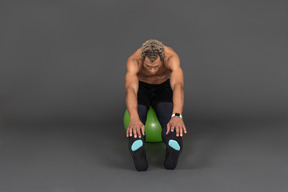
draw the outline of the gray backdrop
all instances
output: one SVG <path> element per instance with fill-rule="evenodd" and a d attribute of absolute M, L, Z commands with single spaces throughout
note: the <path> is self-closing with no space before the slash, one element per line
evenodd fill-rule
<path fill-rule="evenodd" d="M 0 103 L 3 127 L 1 137 L 0 185 L 4 191 L 84 191 L 94 191 L 98 188 L 114 190 L 123 187 L 127 181 L 120 179 L 123 173 L 127 174 L 133 188 L 139 187 L 139 181 L 150 183 L 158 191 L 166 187 L 152 183 L 160 177 L 166 185 L 172 178 L 182 178 L 174 182 L 191 192 L 190 185 L 193 181 L 195 191 L 273 191 L 277 186 L 279 191 L 287 191 L 285 179 L 287 175 L 287 139 L 288 91 L 287 87 L 288 77 L 288 20 L 287 1 L 276 0 L 264 1 L 253 0 L 245 1 L 236 0 L 224 1 L 207 0 L 183 1 L 128 1 L 106 0 L 92 1 L 84 0 L 32 1 L 0 1 Z M 169 172 L 172 176 L 154 168 L 157 178 L 137 175 L 127 149 L 122 120 L 126 108 L 124 84 L 127 58 L 148 39 L 157 39 L 171 47 L 179 54 L 185 80 L 185 101 L 183 114 L 188 133 L 179 172 Z M 114 186 L 106 183 L 112 179 L 120 180 Z M 100 170 L 101 175 L 96 176 L 99 182 L 95 185 L 94 174 Z M 169 185 L 166 190 L 179 188 Z M 103 150 L 101 146 L 108 146 L 109 150 Z M 269 181 L 273 183 L 267 186 L 262 186 Z M 72 128 L 66 125 L 79 125 Z M 271 165 L 268 172 L 263 171 Z M 35 127 L 31 127 L 32 123 L 37 123 Z"/>
<path fill-rule="evenodd" d="M 71 120 L 98 121 L 112 119 L 119 119 L 125 109 L 125 100 L 124 81 L 127 58 L 147 39 L 154 38 L 173 48 L 179 54 L 185 78 L 185 102 L 184 113 L 186 117 L 227 115 L 231 116 L 280 115 L 288 112 L 287 88 L 288 72 L 287 3 L 278 1 L 171 1 L 113 1 L 7 1 L 1 3 L 1 29 L 0 86 L 1 104 L 7 117 L 14 119 L 49 120 L 64 119 Z"/>

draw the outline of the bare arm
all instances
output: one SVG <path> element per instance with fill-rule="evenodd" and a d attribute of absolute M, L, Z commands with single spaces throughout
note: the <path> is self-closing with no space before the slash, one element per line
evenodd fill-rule
<path fill-rule="evenodd" d="M 173 113 L 181 113 L 183 112 L 184 100 L 184 75 L 182 70 L 180 66 L 180 60 L 177 54 L 175 52 L 168 60 L 168 65 L 171 71 L 170 82 L 171 88 L 173 91 Z M 175 128 L 176 130 L 176 136 L 183 136 L 183 132 L 187 133 L 186 127 L 184 123 L 181 119 L 177 117 L 172 117 L 167 125 L 167 130 L 166 134 L 167 134 L 171 131 L 173 133 Z"/>
<path fill-rule="evenodd" d="M 139 66 L 137 60 L 130 57 L 127 62 L 127 72 L 125 78 L 125 82 L 126 102 L 127 110 L 128 110 L 130 118 L 130 122 L 127 129 L 126 134 L 127 137 L 131 137 L 134 135 L 135 139 L 137 136 L 141 139 L 141 131 L 143 136 L 144 134 L 145 136 L 145 127 L 141 121 L 140 120 L 138 113 L 138 109 L 137 94 L 139 86 L 139 82 L 138 80 L 137 73 L 140 71 Z"/>
<path fill-rule="evenodd" d="M 137 95 L 139 84 L 138 80 L 137 73 L 139 70 L 138 64 L 137 60 L 129 58 L 127 62 L 127 72 L 125 78 L 125 84 L 126 100 L 126 104 L 130 117 L 131 120 L 138 120 L 139 118 L 137 110 L 138 103 L 137 102 Z"/>
<path fill-rule="evenodd" d="M 171 87 L 173 91 L 173 113 L 181 113 L 182 115 L 184 103 L 184 75 L 182 70 L 180 66 L 180 60 L 177 54 L 175 54 L 169 58 L 168 62 L 171 70 L 170 83 Z"/>

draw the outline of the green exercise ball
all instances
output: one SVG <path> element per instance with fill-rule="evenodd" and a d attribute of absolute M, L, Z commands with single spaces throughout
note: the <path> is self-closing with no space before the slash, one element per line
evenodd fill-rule
<path fill-rule="evenodd" d="M 147 113 L 147 117 L 145 126 L 145 130 L 146 142 L 162 142 L 161 131 L 162 133 L 162 128 L 158 120 L 155 112 L 151 105 Z M 128 110 L 126 109 L 124 116 L 124 125 L 126 131 L 130 122 L 130 119 Z"/>

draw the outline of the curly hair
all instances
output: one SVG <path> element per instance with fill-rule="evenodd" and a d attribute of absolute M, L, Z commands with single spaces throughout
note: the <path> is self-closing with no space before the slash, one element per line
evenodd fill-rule
<path fill-rule="evenodd" d="M 148 57 L 151 62 L 154 62 L 158 57 L 159 56 L 161 61 L 163 61 L 165 56 L 164 46 L 162 42 L 159 41 L 154 39 L 151 39 L 146 41 L 142 44 L 141 51 L 141 57 L 143 61 L 147 55 L 147 57 Z"/>

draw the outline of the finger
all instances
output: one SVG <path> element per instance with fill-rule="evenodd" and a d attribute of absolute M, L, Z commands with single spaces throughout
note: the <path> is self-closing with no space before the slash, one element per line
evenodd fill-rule
<path fill-rule="evenodd" d="M 174 132 L 175 127 L 172 125 L 171 128 L 171 132 Z"/>
<path fill-rule="evenodd" d="M 126 133 L 126 137 L 130 136 L 129 135 L 129 128 L 127 128 Z"/>
<path fill-rule="evenodd" d="M 167 134 L 170 132 L 170 124 L 168 122 L 167 127 L 166 135 Z"/>
<path fill-rule="evenodd" d="M 186 126 L 184 125 L 183 124 L 184 128 L 183 126 L 184 130 L 185 135 L 187 132 Z"/>
<path fill-rule="evenodd" d="M 130 126 L 129 132 L 131 138 L 132 136 L 132 128 Z"/>
<path fill-rule="evenodd" d="M 184 136 L 183 135 L 183 130 L 181 126 L 180 131 L 180 137 Z"/>
<path fill-rule="evenodd" d="M 179 134 L 179 127 L 177 125 L 176 130 L 176 135 L 178 138 Z"/>
<path fill-rule="evenodd" d="M 140 129 L 141 128 L 137 129 L 138 137 L 141 138 L 141 134 Z"/>
<path fill-rule="evenodd" d="M 135 128 L 134 127 L 133 132 L 134 138 L 137 138 L 137 132 Z"/>
<path fill-rule="evenodd" d="M 145 136 L 145 128 L 144 124 L 141 128 L 143 136 L 144 134 Z"/>

